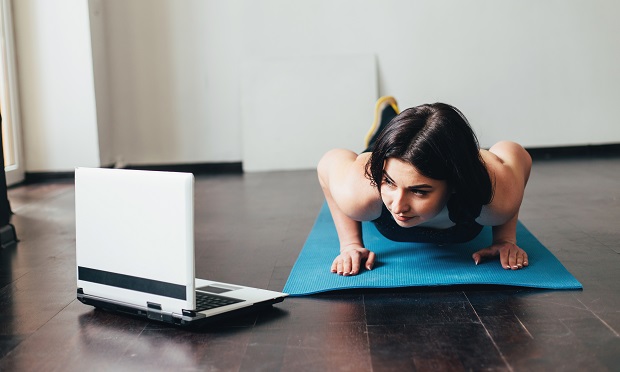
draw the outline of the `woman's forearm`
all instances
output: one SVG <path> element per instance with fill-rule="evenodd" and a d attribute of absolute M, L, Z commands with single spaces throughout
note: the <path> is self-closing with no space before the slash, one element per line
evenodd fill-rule
<path fill-rule="evenodd" d="M 493 244 L 508 243 L 517 244 L 516 237 L 516 229 L 518 218 L 518 212 L 513 217 L 501 225 L 493 226 L 492 230 L 493 232 Z"/>
<path fill-rule="evenodd" d="M 339 207 L 332 195 L 329 185 L 328 174 L 319 174 L 320 182 L 337 231 L 341 251 L 346 250 L 347 247 L 363 247 L 363 240 L 362 236 L 361 223 L 346 215 Z"/>
<path fill-rule="evenodd" d="M 334 201 L 326 195 L 327 202 L 336 228 L 340 244 L 340 252 L 344 251 L 350 248 L 363 247 L 363 239 L 361 226 L 361 222 L 354 220 L 342 212 Z"/>
<path fill-rule="evenodd" d="M 348 162 L 353 163 L 358 156 L 352 152 L 339 150 L 335 150 L 328 153 L 322 158 L 317 168 L 319 180 L 321 186 L 330 210 L 337 232 L 340 244 L 340 251 L 346 250 L 349 247 L 363 247 L 363 240 L 362 236 L 361 223 L 355 220 L 342 211 L 335 199 L 332 192 L 333 187 L 343 187 L 341 178 L 345 168 L 342 164 Z"/>

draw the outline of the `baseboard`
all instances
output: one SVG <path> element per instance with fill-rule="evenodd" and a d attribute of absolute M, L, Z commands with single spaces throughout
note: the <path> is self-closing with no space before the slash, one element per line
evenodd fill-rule
<path fill-rule="evenodd" d="M 201 163 L 179 164 L 149 165 L 127 165 L 123 169 L 147 170 L 181 172 L 193 173 L 194 175 L 227 174 L 240 174 L 243 172 L 241 162 L 230 162 L 226 163 Z M 17 186 L 27 184 L 34 184 L 50 182 L 74 181 L 74 171 L 66 172 L 60 172 L 26 172 L 24 181 Z"/>
<path fill-rule="evenodd" d="M 620 156 L 620 143 L 615 144 L 593 145 L 566 146 L 531 148 L 527 147 L 526 149 L 534 161 L 539 160 L 565 159 L 580 158 L 593 158 L 616 157 Z"/>
<path fill-rule="evenodd" d="M 33 184 L 49 182 L 70 181 L 74 179 L 74 172 L 66 172 L 25 172 L 24 177 L 24 181 L 19 184 L 10 187 L 13 187 L 25 184 Z"/>
<path fill-rule="evenodd" d="M 128 165 L 124 167 L 125 169 L 146 170 L 181 172 L 193 173 L 195 175 L 222 174 L 239 174 L 243 173 L 241 162 L 228 162 L 226 163 L 202 163 L 180 164 L 154 165 Z"/>

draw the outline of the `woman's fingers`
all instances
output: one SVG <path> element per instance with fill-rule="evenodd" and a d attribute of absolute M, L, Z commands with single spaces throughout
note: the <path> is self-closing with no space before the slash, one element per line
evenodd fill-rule
<path fill-rule="evenodd" d="M 486 258 L 494 257 L 499 255 L 500 263 L 504 269 L 516 270 L 528 266 L 528 257 L 526 252 L 513 243 L 502 243 L 496 244 L 480 250 L 474 253 L 472 257 L 476 265 L 483 261 Z"/>
<path fill-rule="evenodd" d="M 359 273 L 360 269 L 361 257 L 359 253 L 357 252 L 352 252 L 351 263 L 351 270 L 349 271 L 349 275 L 353 275 L 355 275 Z M 348 274 L 345 273 L 344 275 L 348 275 Z"/>
<path fill-rule="evenodd" d="M 510 254 L 511 254 L 510 250 L 506 249 L 501 249 L 500 252 L 500 262 L 503 268 L 507 269 L 511 269 L 513 267 L 510 263 Z"/>
<path fill-rule="evenodd" d="M 342 275 L 350 275 L 352 271 L 352 268 L 354 259 L 349 255 L 348 255 L 344 258 L 343 262 L 343 266 Z"/>
<path fill-rule="evenodd" d="M 366 265 L 365 266 L 367 270 L 372 270 L 373 266 L 374 266 L 375 258 L 376 256 L 374 252 L 370 251 L 368 255 L 368 257 L 366 261 Z"/>
<path fill-rule="evenodd" d="M 522 263 L 523 267 L 525 267 L 529 265 L 528 258 L 528 256 L 526 252 L 524 251 L 523 250 L 523 254 L 522 258 L 523 256 Z"/>
<path fill-rule="evenodd" d="M 333 262 L 331 268 L 331 272 L 340 275 L 350 275 L 352 272 L 352 268 L 354 265 L 349 256 L 339 255 Z M 359 262 L 358 264 L 358 271 L 359 269 Z"/>
<path fill-rule="evenodd" d="M 336 257 L 333 262 L 331 268 L 331 272 L 333 273 L 337 273 L 337 269 L 338 261 L 339 257 Z"/>
<path fill-rule="evenodd" d="M 516 248 L 516 265 L 518 269 L 528 266 L 528 262 L 527 253 L 521 249 L 517 247 Z"/>
<path fill-rule="evenodd" d="M 500 251 L 500 262 L 502 266 L 506 269 L 517 270 L 527 266 L 527 256 L 526 252 L 514 244 L 504 245 Z"/>
<path fill-rule="evenodd" d="M 351 249 L 353 250 L 346 251 L 337 256 L 333 262 L 331 268 L 331 272 L 346 276 L 351 275 L 355 275 L 359 273 L 364 260 L 366 261 L 365 266 L 366 269 L 371 270 L 374 265 L 375 257 L 374 253 L 366 249 L 359 250 L 357 249 Z"/>

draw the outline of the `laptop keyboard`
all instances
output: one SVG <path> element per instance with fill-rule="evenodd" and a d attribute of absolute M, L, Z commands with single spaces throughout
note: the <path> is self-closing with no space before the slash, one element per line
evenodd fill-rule
<path fill-rule="evenodd" d="M 213 309 L 219 307 L 241 302 L 244 302 L 245 300 L 213 295 L 200 292 L 196 292 L 196 312 Z"/>

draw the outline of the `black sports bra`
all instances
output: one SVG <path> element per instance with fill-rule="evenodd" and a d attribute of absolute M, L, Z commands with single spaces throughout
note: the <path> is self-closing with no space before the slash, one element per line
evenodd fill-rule
<path fill-rule="evenodd" d="M 481 214 L 482 206 L 468 206 L 464 208 L 458 202 L 454 194 L 448 202 L 449 219 L 456 225 L 445 229 L 441 229 L 417 226 L 406 228 L 399 226 L 395 221 L 385 205 L 383 205 L 380 217 L 372 221 L 375 225 L 378 231 L 387 238 L 394 241 L 446 244 L 464 243 L 473 239 L 482 231 L 483 227 L 474 220 Z"/>

